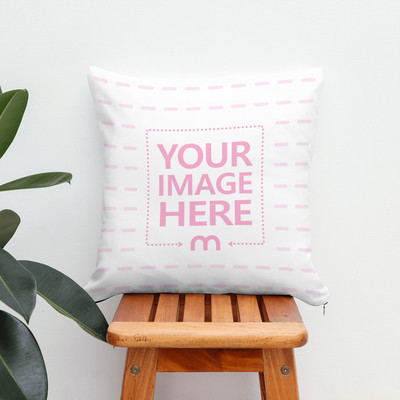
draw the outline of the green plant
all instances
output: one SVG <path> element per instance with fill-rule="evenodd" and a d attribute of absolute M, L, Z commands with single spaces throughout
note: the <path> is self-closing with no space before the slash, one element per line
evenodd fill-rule
<path fill-rule="evenodd" d="M 36 293 L 42 297 L 59 312 L 77 322 L 84 330 L 102 341 L 106 341 L 107 322 L 97 305 L 81 287 L 64 274 L 46 265 L 31 261 L 18 261 L 4 248 L 15 233 L 20 223 L 20 218 L 16 212 L 7 209 L 0 211 L 0 301 L 22 316 L 28 324 L 36 303 Z M 0 400 L 43 400 L 47 398 L 48 386 L 46 368 L 40 349 L 34 336 L 25 323 L 4 310 L 0 310 Z M 28 102 L 28 92 L 24 90 L 15 90 L 3 93 L 0 88 L 0 159 L 4 155 L 16 135 Z M 28 176 L 0 185 L 0 191 L 40 188 L 71 181 L 73 175 L 63 172 L 47 172 Z"/>

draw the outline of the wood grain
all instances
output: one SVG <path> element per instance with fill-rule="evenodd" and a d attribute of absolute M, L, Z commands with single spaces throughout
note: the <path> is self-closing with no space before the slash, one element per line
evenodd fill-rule
<path fill-rule="evenodd" d="M 264 323 L 249 323 L 239 322 L 235 323 L 225 322 L 210 322 L 206 323 L 196 322 L 156 322 L 152 323 L 140 322 L 114 322 L 109 326 L 108 337 L 108 342 L 114 346 L 125 347 L 154 347 L 177 348 L 237 348 L 300 347 L 305 344 L 307 333 L 302 323 L 282 323 L 278 322 Z"/>
<path fill-rule="evenodd" d="M 297 322 L 301 323 L 303 322 L 293 297 L 289 296 L 263 296 L 263 300 L 267 315 L 269 321 L 274 322 Z"/>
<path fill-rule="evenodd" d="M 158 353 L 158 349 L 129 348 L 127 352 L 127 356 L 124 374 L 124 377 L 122 389 L 121 400 L 152 400 L 154 390 L 156 375 Z M 134 366 L 138 366 L 140 369 L 140 373 L 136 375 L 132 374 L 131 369 Z"/>
<path fill-rule="evenodd" d="M 263 358 L 261 349 L 164 349 L 159 350 L 158 372 L 258 372 L 263 371 Z"/>
<path fill-rule="evenodd" d="M 223 294 L 221 295 L 211 295 L 211 306 L 212 322 L 233 322 L 233 316 L 231 303 L 231 299 L 230 295 Z"/>
<path fill-rule="evenodd" d="M 158 306 L 156 312 L 154 322 L 170 322 L 177 321 L 178 312 L 179 298 L 179 294 L 161 294 L 159 298 Z"/>
<path fill-rule="evenodd" d="M 263 349 L 264 369 L 264 373 L 267 396 L 268 399 L 279 400 L 299 400 L 299 396 L 297 382 L 297 376 L 294 358 L 294 354 L 293 349 Z M 291 372 L 287 375 L 282 374 L 281 370 L 282 366 L 288 366 Z"/>
<path fill-rule="evenodd" d="M 121 300 L 118 308 L 116 313 L 115 313 L 113 321 L 137 321 L 144 322 L 149 321 L 149 317 L 153 303 L 154 298 L 154 294 L 129 294 L 123 296 Z"/>
<path fill-rule="evenodd" d="M 108 330 L 108 342 L 115 346 L 128 347 L 123 386 L 122 400 L 151 400 L 153 396 L 156 372 L 178 372 L 201 371 L 207 372 L 246 371 L 259 373 L 261 396 L 262 400 L 298 400 L 297 380 L 293 348 L 303 346 L 307 341 L 307 333 L 293 297 L 287 296 L 213 295 L 191 294 L 133 294 L 123 296 L 120 305 Z M 133 365 L 140 367 L 140 373 L 135 375 L 130 372 Z M 290 368 L 290 375 L 282 374 L 281 369 L 285 365 Z"/>
<path fill-rule="evenodd" d="M 185 304 L 183 318 L 183 322 L 203 322 L 205 319 L 205 298 L 203 294 L 186 294 L 185 299 Z"/>
<path fill-rule="evenodd" d="M 239 317 L 241 322 L 262 322 L 256 296 L 241 295 L 237 295 L 237 300 L 239 313 Z"/>

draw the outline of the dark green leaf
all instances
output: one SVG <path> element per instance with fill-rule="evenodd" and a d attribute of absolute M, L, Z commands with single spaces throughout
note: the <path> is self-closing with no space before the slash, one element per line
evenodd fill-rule
<path fill-rule="evenodd" d="M 0 191 L 6 191 L 22 189 L 30 189 L 47 187 L 56 185 L 67 182 L 69 183 L 72 179 L 72 175 L 70 173 L 60 172 L 48 172 L 28 176 L 0 185 Z"/>
<path fill-rule="evenodd" d="M 3 248 L 13 236 L 20 223 L 20 217 L 15 212 L 11 210 L 6 209 L 1 211 L 0 212 L 0 247 Z"/>
<path fill-rule="evenodd" d="M 106 319 L 97 305 L 87 293 L 87 292 L 76 283 L 72 279 L 58 271 L 46 265 L 30 261 L 19 261 L 22 265 L 34 275 L 37 283 L 37 293 L 41 296 L 53 307 L 62 314 L 70 318 L 80 325 L 86 332 L 103 341 L 106 341 L 106 334 L 108 326 Z"/>
<path fill-rule="evenodd" d="M 19 89 L 3 93 L 0 94 L 0 158 L 3 156 L 12 142 L 17 132 L 23 116 L 24 114 L 28 99 L 28 91 Z"/>
<path fill-rule="evenodd" d="M 28 271 L 13 257 L 9 253 L 3 249 L 0 249 L 0 300 L 17 312 L 28 322 L 36 303 L 36 283 L 32 274 Z"/>
<path fill-rule="evenodd" d="M 39 347 L 31 331 L 19 320 L 4 311 L 0 310 L 0 399 L 5 400 L 46 400 L 48 391 L 47 374 L 43 358 Z"/>

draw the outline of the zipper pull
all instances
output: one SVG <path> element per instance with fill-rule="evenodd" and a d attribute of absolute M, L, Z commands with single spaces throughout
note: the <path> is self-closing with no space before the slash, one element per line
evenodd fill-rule
<path fill-rule="evenodd" d="M 324 303 L 323 306 L 323 316 L 325 316 L 326 309 L 326 305 L 329 303 Z"/>

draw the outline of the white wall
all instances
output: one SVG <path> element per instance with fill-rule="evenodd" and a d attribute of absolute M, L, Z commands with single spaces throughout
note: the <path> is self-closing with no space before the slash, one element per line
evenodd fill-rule
<path fill-rule="evenodd" d="M 0 161 L 1 181 L 40 171 L 65 170 L 74 173 L 73 183 L 49 189 L 0 194 L 0 208 L 14 208 L 22 217 L 23 223 L 8 249 L 17 257 L 44 262 L 66 273 L 82 285 L 86 283 L 94 267 L 100 222 L 102 150 L 86 80 L 87 66 L 95 65 L 120 72 L 174 76 L 185 75 L 264 72 L 281 67 L 323 66 L 326 79 L 321 101 L 319 129 L 312 180 L 312 212 L 314 239 L 314 262 L 332 294 L 326 316 L 322 318 L 322 309 L 299 304 L 310 335 L 308 346 L 297 351 L 300 391 L 304 400 L 396 400 L 400 398 L 398 337 L 399 333 L 400 225 L 400 139 L 399 124 L 400 100 L 400 2 L 396 0 L 204 0 L 200 1 L 186 0 L 81 0 L 77 1 L 25 0 L 2 1 L 0 6 L 0 83 L 4 89 L 28 88 L 30 101 L 20 132 L 6 156 Z M 113 400 L 119 397 L 124 352 L 91 339 L 70 321 L 61 317 L 40 300 L 30 323 L 46 358 L 50 384 L 49 400 Z M 156 399 L 190 400 L 216 399 L 247 400 L 258 399 L 257 374 L 169 374 L 157 376 Z M 110 320 L 119 299 L 112 299 L 100 305 Z"/>

